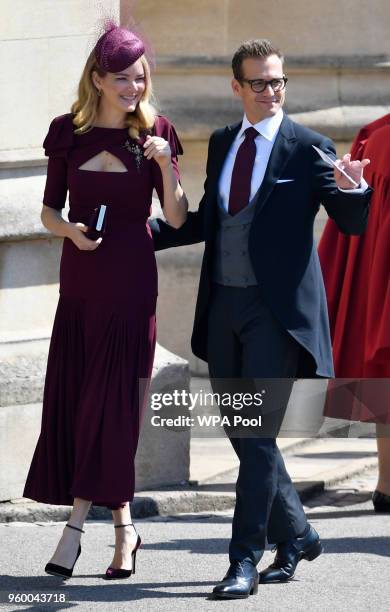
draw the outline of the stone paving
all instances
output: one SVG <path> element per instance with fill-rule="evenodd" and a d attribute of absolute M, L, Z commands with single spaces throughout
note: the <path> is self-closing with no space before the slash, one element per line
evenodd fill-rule
<path fill-rule="evenodd" d="M 102 574 L 111 559 L 113 547 L 113 526 L 104 521 L 88 521 L 82 540 L 83 549 L 72 579 L 66 582 L 44 574 L 43 567 L 50 556 L 64 523 L 9 523 L 0 525 L 0 540 L 1 593 L 3 600 L 11 593 L 66 595 L 67 603 L 4 605 L 5 610 L 62 610 L 72 608 L 82 611 L 98 610 L 107 611 L 137 610 L 144 611 L 181 611 L 190 606 L 193 611 L 217 611 L 223 604 L 224 610 L 255 610 L 300 612 L 304 610 L 344 611 L 352 606 L 355 612 L 387 610 L 390 599 L 390 516 L 373 513 L 370 497 L 376 481 L 376 472 L 372 468 L 358 476 L 348 479 L 307 502 L 305 507 L 310 521 L 320 533 L 326 552 L 313 563 L 301 562 L 293 580 L 285 584 L 261 586 L 258 595 L 242 601 L 215 601 L 210 598 L 212 587 L 223 575 L 227 567 L 227 550 L 231 527 L 231 511 L 180 514 L 175 516 L 153 517 L 137 521 L 137 527 L 143 540 L 137 559 L 137 573 L 128 580 L 107 582 L 102 579 Z M 259 565 L 260 570 L 271 562 L 274 554 L 267 550 Z"/>

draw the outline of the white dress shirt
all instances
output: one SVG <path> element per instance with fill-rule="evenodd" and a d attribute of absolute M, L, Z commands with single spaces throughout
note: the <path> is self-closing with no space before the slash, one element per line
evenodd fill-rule
<path fill-rule="evenodd" d="M 249 121 L 245 115 L 240 129 L 230 148 L 224 163 L 219 182 L 219 194 L 221 198 L 223 207 L 228 211 L 229 198 L 232 174 L 235 161 L 238 149 L 244 140 L 245 136 L 244 132 L 249 127 L 255 128 L 260 134 L 255 138 L 256 150 L 256 154 L 251 181 L 250 201 L 252 199 L 260 187 L 263 180 L 271 152 L 283 118 L 283 111 L 280 109 L 273 117 L 268 117 L 253 125 Z"/>
<path fill-rule="evenodd" d="M 272 149 L 284 116 L 282 109 L 280 109 L 274 116 L 266 118 L 255 124 L 251 124 L 245 114 L 240 129 L 230 148 L 225 160 L 219 180 L 219 193 L 224 209 L 228 212 L 229 199 L 232 174 L 237 152 L 245 137 L 244 131 L 249 127 L 255 128 L 260 134 L 255 138 L 256 150 L 256 154 L 251 181 L 250 202 L 262 184 Z M 339 188 L 342 192 L 359 193 L 364 192 L 368 186 L 363 177 L 361 183 L 358 188 L 348 190 Z"/>

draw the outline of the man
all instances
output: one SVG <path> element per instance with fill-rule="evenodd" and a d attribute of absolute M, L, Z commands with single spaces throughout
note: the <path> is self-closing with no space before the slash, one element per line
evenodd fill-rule
<path fill-rule="evenodd" d="M 287 79 L 284 74 L 282 53 L 267 40 L 254 40 L 242 44 L 232 59 L 234 95 L 241 100 L 244 116 L 242 122 L 216 131 L 210 136 L 205 191 L 197 213 L 190 213 L 183 227 L 176 231 L 160 221 L 152 220 L 156 249 L 206 241 L 192 339 L 193 353 L 208 362 L 211 381 L 242 378 L 256 380 L 261 378 L 332 377 L 333 370 L 325 294 L 313 234 L 313 223 L 321 202 L 343 233 L 360 234 L 366 227 L 370 189 L 361 181 L 363 168 L 370 161 L 352 162 L 347 154 L 339 163 L 361 188 L 355 189 L 350 181 L 338 171 L 333 172 L 311 146 L 315 145 L 335 158 L 335 149 L 329 139 L 291 121 L 282 111 Z M 290 580 L 300 559 L 314 560 L 322 551 L 319 535 L 307 522 L 301 503 L 288 475 L 274 437 L 230 437 L 240 461 L 236 501 L 229 552 L 230 564 L 226 577 L 212 591 L 217 598 L 243 598 L 257 592 L 259 577 L 256 567 L 263 553 L 266 539 L 278 547 L 274 563 L 260 574 L 260 583 Z"/>

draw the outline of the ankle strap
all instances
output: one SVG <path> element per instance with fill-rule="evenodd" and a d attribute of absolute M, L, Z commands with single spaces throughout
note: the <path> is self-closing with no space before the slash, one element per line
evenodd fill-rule
<path fill-rule="evenodd" d="M 128 523 L 130 524 L 126 524 L 114 525 L 114 528 L 126 527 L 127 526 L 133 525 L 133 523 Z"/>
<path fill-rule="evenodd" d="M 82 533 L 86 533 L 85 532 L 84 530 L 69 524 L 68 522 L 66 525 L 66 526 L 73 529 L 78 531 Z"/>

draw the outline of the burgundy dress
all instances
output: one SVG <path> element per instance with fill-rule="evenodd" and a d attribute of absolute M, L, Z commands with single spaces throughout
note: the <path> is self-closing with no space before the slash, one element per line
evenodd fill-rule
<path fill-rule="evenodd" d="M 157 273 L 153 242 L 147 221 L 150 211 L 153 188 L 157 190 L 161 203 L 163 198 L 162 178 L 158 163 L 144 158 L 142 146 L 146 136 L 136 140 L 129 137 L 127 129 L 95 128 L 82 135 L 75 135 L 71 113 L 54 119 L 44 142 L 45 153 L 49 156 L 44 205 L 60 210 L 63 206 L 69 189 L 69 221 L 88 223 L 94 208 L 100 204 L 107 204 L 107 228 L 102 242 L 95 251 L 80 251 L 69 238 L 64 239 L 60 271 L 60 296 L 51 339 L 44 392 L 41 432 L 32 461 L 23 496 L 49 504 L 72 505 L 75 497 L 91 500 L 95 504 L 115 508 L 134 498 L 134 463 L 146 390 L 140 390 L 139 380 L 151 378 L 156 336 L 155 316 L 157 292 Z M 98 172 L 79 169 L 84 163 L 106 149 L 126 166 L 127 172 Z M 152 132 L 168 140 L 172 151 L 173 167 L 178 178 L 177 155 L 183 152 L 174 128 L 165 117 L 158 116 Z"/>

